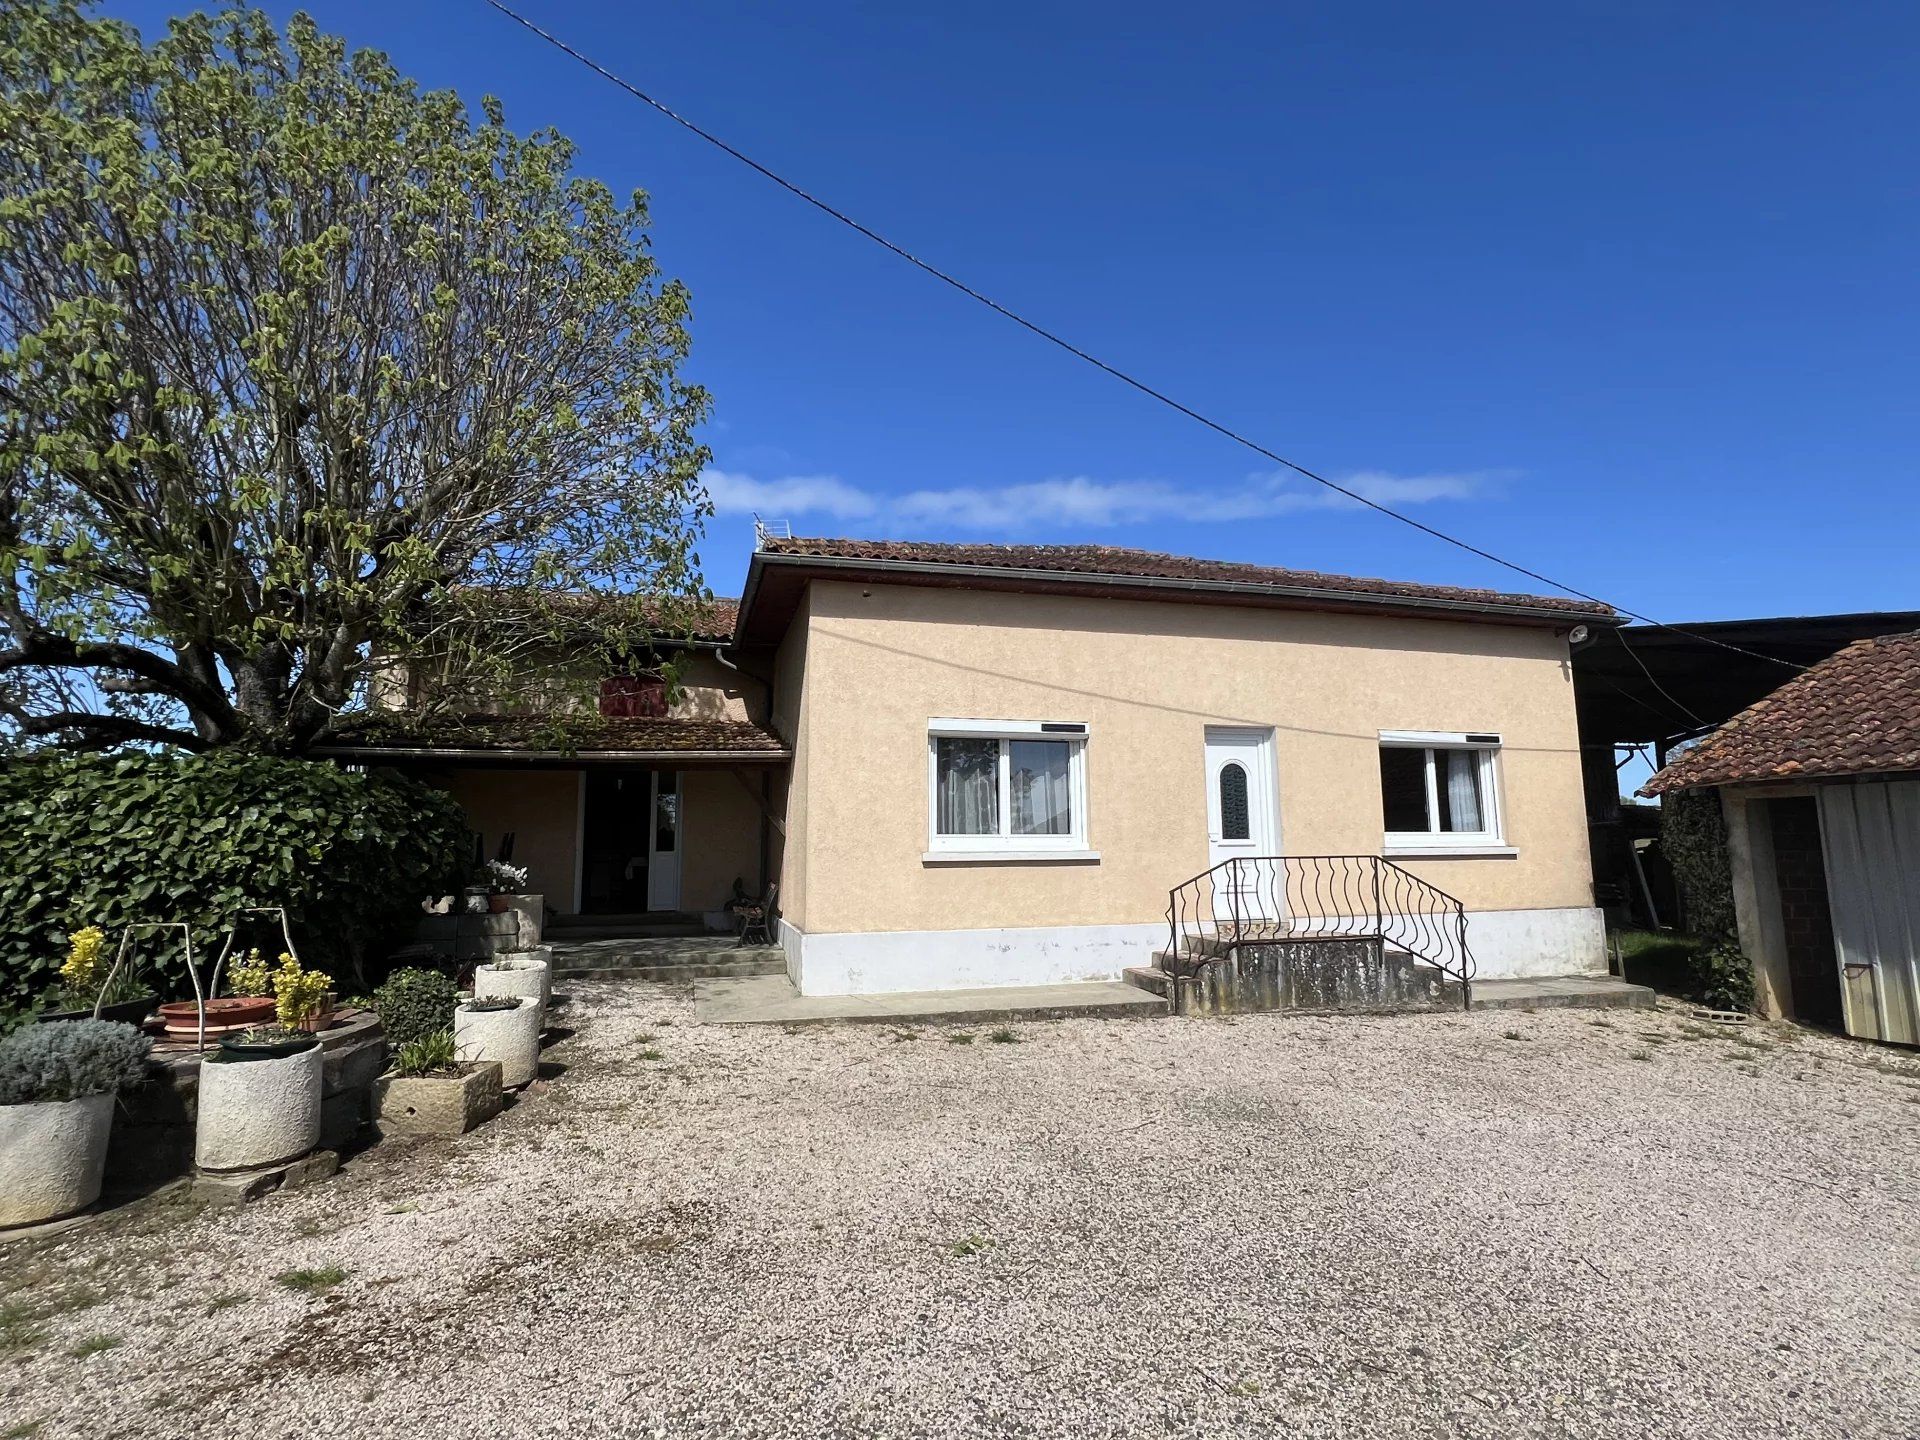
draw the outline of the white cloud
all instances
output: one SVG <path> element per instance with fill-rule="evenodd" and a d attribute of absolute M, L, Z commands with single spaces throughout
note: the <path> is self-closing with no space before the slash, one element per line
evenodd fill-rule
<path fill-rule="evenodd" d="M 866 519 L 876 514 L 882 506 L 876 498 L 832 476 L 789 476 L 764 482 L 746 474 L 709 468 L 702 475 L 708 495 L 719 514 L 757 513 L 768 519 L 801 514 L 823 514 L 839 520 Z"/>
<path fill-rule="evenodd" d="M 764 482 L 744 473 L 708 469 L 704 478 L 717 512 L 727 514 L 757 513 L 767 520 L 821 516 L 837 521 L 862 521 L 891 532 L 921 527 L 980 532 L 1019 532 L 1047 526 L 1086 530 L 1174 521 L 1227 522 L 1265 518 L 1307 509 L 1354 508 L 1358 502 L 1288 472 L 1251 475 L 1229 486 L 1179 485 L 1163 480 L 1104 481 L 1080 475 L 1000 486 L 970 486 L 920 490 L 894 495 L 864 490 L 832 476 L 791 476 Z M 1380 471 L 1365 471 L 1333 478 L 1356 493 L 1381 504 L 1408 505 L 1481 498 L 1504 476 L 1496 471 L 1403 476 Z"/>

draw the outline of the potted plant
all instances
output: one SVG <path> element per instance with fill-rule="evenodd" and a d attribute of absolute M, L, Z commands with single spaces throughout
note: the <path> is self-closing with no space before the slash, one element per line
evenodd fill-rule
<path fill-rule="evenodd" d="M 52 1220 L 85 1208 L 99 1198 L 116 1093 L 146 1080 L 151 1042 L 129 1024 L 85 1019 L 23 1028 L 0 1041 L 0 1227 Z"/>
<path fill-rule="evenodd" d="M 511 907 L 511 899 L 528 880 L 528 868 L 515 866 L 502 859 L 488 861 L 485 870 L 485 879 L 489 908 L 492 913 L 506 913 Z"/>
<path fill-rule="evenodd" d="M 487 962 L 477 965 L 474 972 L 474 995 L 479 996 L 529 996 L 545 1009 L 551 997 L 551 965 L 535 951 L 503 951 L 497 953 Z"/>
<path fill-rule="evenodd" d="M 224 1035 L 201 1069 L 194 1163 L 204 1171 L 232 1171 L 281 1163 L 306 1155 L 320 1140 L 324 1053 L 312 1028 L 332 981 L 324 973 L 303 971 L 292 954 L 282 953 L 279 972 L 273 976 L 278 1023 Z"/>
<path fill-rule="evenodd" d="M 498 1114 L 502 1106 L 502 1065 L 496 1060 L 460 1060 L 453 1031 L 443 1028 L 398 1047 L 394 1066 L 377 1081 L 378 1120 L 383 1133 L 455 1136 L 466 1132 Z"/>
<path fill-rule="evenodd" d="M 271 981 L 276 1003 L 276 1012 L 281 1026 L 307 1033 L 318 1033 L 332 1023 L 333 1009 L 330 976 L 324 972 L 305 970 L 291 952 L 283 952 L 279 957 L 279 966 Z"/>
<path fill-rule="evenodd" d="M 272 1022 L 277 1012 L 277 1001 L 273 991 L 272 972 L 256 947 L 228 969 L 226 977 L 231 995 L 205 999 L 205 1035 L 215 1037 L 237 1033 Z M 201 1002 L 195 999 L 163 1004 L 158 1008 L 168 1035 L 184 1037 L 199 1034 Z"/>
<path fill-rule="evenodd" d="M 480 1061 L 493 1060 L 501 1063 L 503 1087 L 510 1089 L 522 1088 L 537 1076 L 543 1008 L 530 996 L 471 996 L 455 1009 L 454 1030 L 458 1059 Z"/>
<path fill-rule="evenodd" d="M 320 1136 L 324 1056 L 316 1036 L 276 1026 L 256 1028 L 225 1037 L 201 1067 L 195 1149 L 195 1165 L 205 1171 L 229 1171 L 271 1165 L 296 1159 L 312 1151 Z"/>
<path fill-rule="evenodd" d="M 105 952 L 106 934 L 98 925 L 89 925 L 69 935 L 69 954 L 61 968 L 58 980 L 42 997 L 36 1019 L 43 1021 L 66 1021 L 93 1018 L 139 1025 L 159 1002 L 159 995 L 130 970 L 122 970 L 118 964 L 102 967 L 100 961 Z"/>

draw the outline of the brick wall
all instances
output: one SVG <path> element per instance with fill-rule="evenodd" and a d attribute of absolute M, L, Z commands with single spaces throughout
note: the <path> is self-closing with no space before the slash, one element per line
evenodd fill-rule
<path fill-rule="evenodd" d="M 1807 1023 L 1838 1025 L 1840 1021 L 1840 993 L 1817 807 L 1813 797 L 1770 800 L 1768 804 L 1784 941 L 1791 983 L 1793 1017 Z"/>

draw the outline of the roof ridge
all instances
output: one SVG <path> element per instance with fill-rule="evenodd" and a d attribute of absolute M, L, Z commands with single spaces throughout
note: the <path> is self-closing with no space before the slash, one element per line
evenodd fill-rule
<path fill-rule="evenodd" d="M 769 554 L 885 564 L 934 564 L 1017 569 L 1154 581 L 1166 580 L 1320 590 L 1387 599 L 1437 600 L 1511 609 L 1547 610 L 1596 619 L 1615 619 L 1619 613 L 1607 604 L 1575 598 L 1544 596 L 1486 588 L 1343 574 L 1239 560 L 1213 560 L 1135 547 L 1088 543 L 1009 544 L 989 541 L 910 541 L 821 536 L 768 537 L 760 548 Z"/>

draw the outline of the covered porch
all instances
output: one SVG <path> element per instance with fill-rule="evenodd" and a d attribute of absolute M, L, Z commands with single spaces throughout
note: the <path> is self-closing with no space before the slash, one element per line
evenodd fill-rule
<path fill-rule="evenodd" d="M 779 872 L 789 748 L 772 732 L 747 721 L 646 717 L 603 718 L 561 733 L 538 717 L 467 717 L 428 732 L 383 729 L 328 748 L 336 760 L 401 768 L 445 789 L 464 810 L 476 835 L 476 859 L 503 858 L 528 870 L 525 890 L 542 895 L 556 938 L 730 929 L 729 905 L 742 896 L 760 899 Z"/>

